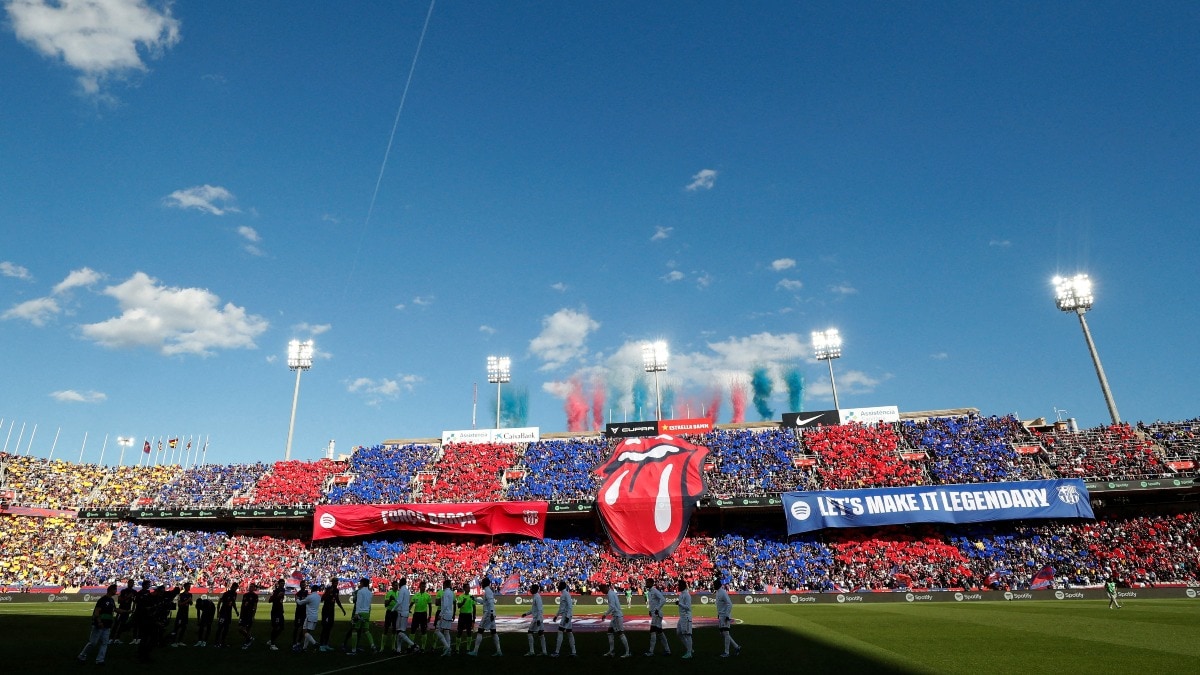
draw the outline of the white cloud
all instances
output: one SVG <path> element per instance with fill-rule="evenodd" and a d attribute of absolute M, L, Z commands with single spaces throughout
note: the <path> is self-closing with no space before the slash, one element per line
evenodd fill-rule
<path fill-rule="evenodd" d="M 851 370 L 846 372 L 838 371 L 836 375 L 836 380 L 839 393 L 839 398 L 844 404 L 846 395 L 862 395 L 872 393 L 879 384 L 891 378 L 891 375 L 886 374 L 880 377 L 873 377 L 861 371 Z M 832 400 L 832 388 L 827 376 L 823 379 L 818 379 L 806 381 L 805 398 L 818 398 L 824 400 Z"/>
<path fill-rule="evenodd" d="M 385 378 L 376 379 L 365 377 L 360 377 L 347 383 L 347 392 L 363 395 L 367 404 L 374 406 L 378 405 L 385 399 L 395 399 L 402 393 L 411 393 L 417 384 L 423 381 L 422 377 L 409 374 L 401 374 L 394 378 Z"/>
<path fill-rule="evenodd" d="M 802 289 L 803 285 L 802 281 L 794 279 L 781 279 L 777 284 L 777 288 L 783 289 L 790 292 L 796 292 Z"/>
<path fill-rule="evenodd" d="M 8 261 L 0 261 L 0 276 L 8 277 L 28 281 L 32 281 L 32 277 L 27 268 L 20 266 Z"/>
<path fill-rule="evenodd" d="M 97 95 L 106 79 L 148 70 L 141 56 L 157 57 L 180 40 L 180 22 L 171 15 L 169 3 L 164 4 L 161 9 L 153 7 L 145 0 L 8 0 L 6 7 L 15 35 L 43 55 L 63 62 L 81 74 L 76 79 L 85 94 Z"/>
<path fill-rule="evenodd" d="M 331 324 L 311 324 L 306 322 L 302 322 L 292 326 L 293 332 L 306 334 L 311 337 L 323 334 L 331 330 Z"/>
<path fill-rule="evenodd" d="M 711 169 L 704 169 L 693 175 L 691 183 L 687 185 L 685 189 L 689 191 L 706 190 L 711 190 L 714 186 L 716 177 L 718 172 Z"/>
<path fill-rule="evenodd" d="M 237 213 L 241 211 L 231 204 L 235 201 L 234 195 L 224 187 L 208 185 L 207 184 L 174 191 L 163 200 L 166 206 L 184 209 L 192 208 L 219 216 L 228 213 Z"/>
<path fill-rule="evenodd" d="M 656 226 L 654 235 L 649 239 L 652 241 L 657 241 L 664 240 L 670 237 L 674 228 L 670 227 Z"/>
<path fill-rule="evenodd" d="M 531 353 L 545 362 L 539 370 L 550 370 L 558 368 L 573 359 L 583 356 L 586 352 L 586 341 L 589 334 L 600 327 L 599 323 L 592 319 L 586 312 L 565 308 L 552 315 L 544 317 L 542 321 L 542 332 L 530 342 L 529 349 Z"/>
<path fill-rule="evenodd" d="M 50 297 L 43 297 L 30 300 L 16 305 L 0 315 L 0 319 L 6 320 L 15 319 L 22 319 L 28 321 L 34 326 L 41 327 L 45 326 L 50 317 L 58 314 L 62 311 L 56 300 Z"/>
<path fill-rule="evenodd" d="M 254 228 L 247 226 L 240 226 L 237 230 L 238 234 L 250 242 L 254 243 L 258 243 L 261 241 L 261 237 Z"/>
<path fill-rule="evenodd" d="M 550 288 L 557 291 L 561 293 L 566 291 L 568 287 L 565 283 L 561 282 L 556 282 L 550 286 Z"/>
<path fill-rule="evenodd" d="M 845 282 L 838 284 L 836 284 L 830 287 L 830 291 L 841 296 L 856 294 L 858 292 L 856 288 Z"/>
<path fill-rule="evenodd" d="M 105 401 L 107 397 L 105 393 L 93 391 L 80 392 L 73 390 L 62 390 L 53 392 L 49 395 L 59 402 L 82 403 L 97 403 Z"/>
<path fill-rule="evenodd" d="M 52 289 L 53 294 L 58 295 L 77 287 L 85 287 L 90 286 L 103 278 L 101 274 L 89 268 L 85 267 L 78 270 L 73 271 L 61 282 Z"/>
<path fill-rule="evenodd" d="M 930 355 L 930 358 L 936 360 L 945 360 L 949 358 L 948 352 L 937 352 Z"/>
<path fill-rule="evenodd" d="M 404 303 L 400 303 L 396 305 L 395 304 L 394 308 L 401 311 L 405 309 L 406 305 Z"/>
<path fill-rule="evenodd" d="M 138 272 L 125 282 L 105 289 L 104 293 L 116 299 L 122 311 L 121 315 L 97 323 L 81 325 L 82 335 L 104 346 L 113 348 L 148 347 L 167 355 L 185 354 L 210 355 L 214 349 L 257 348 L 254 339 L 269 327 L 266 320 L 230 303 L 219 306 L 220 298 L 206 289 L 165 287 L 144 273 Z"/>
<path fill-rule="evenodd" d="M 793 268 L 796 266 L 796 260 L 789 258 L 782 258 L 772 261 L 770 266 L 773 271 L 781 271 Z"/>
<path fill-rule="evenodd" d="M 696 277 L 696 283 L 697 287 L 702 289 L 710 286 L 712 282 L 712 277 L 709 273 L 705 272 Z"/>
<path fill-rule="evenodd" d="M 1011 246 L 1011 241 L 1004 239 L 991 239 L 988 244 L 989 247 L 996 247 L 1007 248 Z"/>
<path fill-rule="evenodd" d="M 496 329 L 490 326 L 486 325 L 481 325 L 478 330 L 483 333 L 488 335 L 492 335 L 496 333 Z"/>
<path fill-rule="evenodd" d="M 436 296 L 430 295 L 428 296 L 417 296 L 412 299 L 412 304 L 423 307 L 427 306 L 432 305 Z"/>
<path fill-rule="evenodd" d="M 685 276 L 685 274 L 678 270 L 673 270 L 659 278 L 666 282 L 670 283 L 682 280 Z"/>

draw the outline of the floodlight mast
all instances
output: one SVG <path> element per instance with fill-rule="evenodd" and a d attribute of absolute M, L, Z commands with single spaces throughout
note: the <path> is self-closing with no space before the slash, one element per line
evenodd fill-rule
<path fill-rule="evenodd" d="M 658 372 L 666 372 L 669 356 L 666 341 L 659 340 L 652 343 L 644 343 L 642 348 L 644 367 L 645 372 L 654 374 L 656 394 L 656 420 L 661 420 L 661 394 Z"/>
<path fill-rule="evenodd" d="M 487 374 L 488 382 L 496 384 L 497 388 L 496 429 L 500 429 L 501 399 L 501 384 L 511 382 L 511 361 L 510 357 L 487 356 Z"/>
<path fill-rule="evenodd" d="M 292 445 L 295 419 L 297 408 L 301 374 L 313 366 L 314 342 L 311 340 L 301 341 L 293 339 L 289 342 L 287 362 L 290 369 L 296 372 L 296 377 L 285 455 L 285 461 L 290 460 L 290 453 Z"/>
<path fill-rule="evenodd" d="M 1054 277 L 1053 282 L 1055 289 L 1057 307 L 1062 311 L 1077 314 L 1084 335 L 1113 425 L 1120 424 L 1121 420 L 1088 325 L 1084 315 L 1094 304 L 1093 284 L 1087 274 L 1077 274 L 1072 277 Z"/>
<path fill-rule="evenodd" d="M 842 342 L 838 329 L 831 328 L 826 330 L 812 332 L 812 340 L 814 355 L 817 360 L 825 360 L 828 364 L 835 410 L 840 408 L 832 364 L 833 359 L 840 358 Z"/>

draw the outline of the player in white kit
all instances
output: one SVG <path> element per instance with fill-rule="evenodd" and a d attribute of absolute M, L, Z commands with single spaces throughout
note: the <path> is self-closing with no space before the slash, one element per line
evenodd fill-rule
<path fill-rule="evenodd" d="M 495 597 L 491 587 L 491 580 L 485 575 L 479 584 L 483 590 L 482 603 L 482 616 L 478 628 L 473 648 L 467 655 L 472 656 L 477 656 L 485 632 L 490 632 L 495 646 L 494 656 L 502 656 L 499 638 L 496 628 Z"/>
<path fill-rule="evenodd" d="M 679 612 L 677 632 L 686 652 L 681 657 L 685 659 L 691 659 L 693 655 L 692 628 L 692 601 L 686 580 L 681 577 L 677 585 L 679 596 L 677 601 Z"/>
<path fill-rule="evenodd" d="M 561 650 L 564 633 L 567 637 L 571 656 L 576 656 L 575 642 L 572 625 L 573 619 L 573 601 L 566 581 L 559 581 L 557 587 L 559 591 L 559 606 L 555 616 L 555 621 L 558 628 L 558 634 L 556 644 L 556 650 L 551 656 L 558 657 Z"/>
<path fill-rule="evenodd" d="M 666 602 L 666 598 L 662 590 L 658 588 L 654 579 L 647 579 L 645 583 L 648 608 L 651 623 L 650 628 L 650 644 L 645 656 L 654 656 L 658 639 L 662 640 L 664 655 L 671 656 L 670 646 L 662 627 L 663 621 L 662 609 Z"/>
<path fill-rule="evenodd" d="M 731 655 L 730 648 L 734 657 L 739 655 L 742 647 L 733 639 L 730 631 L 732 624 L 732 610 L 733 604 L 728 592 L 719 576 L 712 584 L 712 590 L 715 592 L 719 630 L 723 638 L 724 650 L 720 657 L 727 657 Z"/>
<path fill-rule="evenodd" d="M 536 656 L 535 637 L 540 641 L 541 651 L 543 656 L 548 654 L 544 633 L 543 623 L 544 619 L 544 608 L 543 601 L 540 591 L 540 584 L 534 583 L 531 587 L 531 610 L 522 614 L 522 618 L 532 617 L 527 634 L 529 649 L 525 656 Z"/>
<path fill-rule="evenodd" d="M 599 588 L 606 594 L 607 608 L 601 619 L 612 617 L 607 631 L 609 649 L 603 656 L 610 657 L 615 656 L 615 638 L 618 637 L 626 652 L 620 658 L 627 658 L 631 656 L 631 650 L 623 626 L 623 615 L 620 598 L 615 587 L 604 582 Z"/>

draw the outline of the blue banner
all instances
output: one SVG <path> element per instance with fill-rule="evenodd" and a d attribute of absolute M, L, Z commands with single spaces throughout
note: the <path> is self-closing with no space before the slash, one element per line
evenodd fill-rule
<path fill-rule="evenodd" d="M 1088 492 L 1081 479 L 1058 479 L 1052 480 L 845 490 L 788 492 L 782 495 L 788 535 L 829 528 L 853 528 L 926 522 L 965 523 L 1022 519 L 1079 518 L 1094 519 Z"/>

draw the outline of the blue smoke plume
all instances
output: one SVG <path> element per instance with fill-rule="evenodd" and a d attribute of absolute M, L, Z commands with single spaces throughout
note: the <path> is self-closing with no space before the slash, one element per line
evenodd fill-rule
<path fill-rule="evenodd" d="M 804 377 L 798 367 L 793 366 L 784 373 L 783 377 L 788 394 L 789 412 L 803 412 Z"/>
<path fill-rule="evenodd" d="M 648 415 L 646 404 L 649 397 L 649 387 L 645 377 L 638 376 L 634 379 L 632 387 L 632 405 L 633 409 L 632 416 L 632 421 L 639 421 L 646 420 Z"/>
<path fill-rule="evenodd" d="M 753 404 L 762 420 L 768 420 L 772 419 L 774 415 L 769 405 L 769 399 L 773 390 L 773 384 L 766 367 L 760 367 L 753 370 L 751 382 L 753 391 Z"/>
<path fill-rule="evenodd" d="M 512 387 L 502 390 L 501 401 L 501 426 L 506 428 L 523 427 L 527 426 L 529 397 L 527 387 Z"/>

